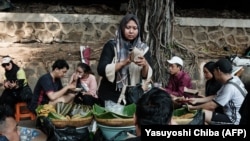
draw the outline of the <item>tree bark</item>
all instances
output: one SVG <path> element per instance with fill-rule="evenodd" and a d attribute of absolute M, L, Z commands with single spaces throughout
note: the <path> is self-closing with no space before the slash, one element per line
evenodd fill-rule
<path fill-rule="evenodd" d="M 174 16 L 174 1 L 172 0 L 130 0 L 129 3 L 128 12 L 137 15 L 140 21 L 142 40 L 148 44 L 149 45 L 152 56 L 153 68 L 154 73 L 153 78 L 152 78 L 154 82 L 162 82 L 164 87 L 166 84 L 169 76 L 168 72 L 167 59 L 171 57 L 172 37 L 172 23 Z"/>

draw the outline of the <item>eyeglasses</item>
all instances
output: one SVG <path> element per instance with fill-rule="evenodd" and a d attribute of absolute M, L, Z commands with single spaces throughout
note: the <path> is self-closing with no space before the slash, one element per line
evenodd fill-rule
<path fill-rule="evenodd" d="M 2 66 L 3 67 L 9 66 L 11 64 L 9 63 L 3 63 Z"/>

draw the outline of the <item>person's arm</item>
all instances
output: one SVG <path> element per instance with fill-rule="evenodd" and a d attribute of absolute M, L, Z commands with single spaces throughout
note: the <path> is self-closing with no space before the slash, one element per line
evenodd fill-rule
<path fill-rule="evenodd" d="M 106 43 L 103 48 L 102 52 L 100 56 L 99 62 L 97 67 L 97 71 L 100 76 L 105 77 L 106 77 L 106 66 L 109 64 L 111 64 L 115 56 L 114 49 L 114 45 L 110 42 L 112 41 L 110 41 Z M 115 74 L 115 71 L 114 72 Z"/>
<path fill-rule="evenodd" d="M 47 95 L 48 96 L 51 101 L 52 99 L 52 101 L 57 99 L 65 94 L 66 94 L 66 93 L 69 89 L 73 89 L 76 88 L 75 84 L 69 84 L 67 85 L 61 89 L 55 92 L 53 91 L 48 92 Z"/>
<path fill-rule="evenodd" d="M 143 79 L 147 78 L 149 76 L 147 76 L 149 71 L 152 71 L 152 63 L 150 50 L 149 52 L 148 50 L 144 56 L 145 61 L 143 62 L 142 66 L 143 66 L 141 74 Z"/>
<path fill-rule="evenodd" d="M 76 84 L 77 80 L 77 78 L 78 78 L 76 73 L 73 73 L 69 81 L 69 84 L 73 84 L 72 83 Z"/>
<path fill-rule="evenodd" d="M 97 71 L 99 75 L 106 78 L 111 82 L 113 82 L 115 79 L 116 72 L 118 71 L 126 65 L 127 65 L 131 62 L 129 58 L 124 60 L 125 61 L 117 62 L 113 62 L 115 58 L 115 43 L 114 45 L 113 41 L 108 41 L 104 46 L 100 57 L 98 66 L 97 67 Z"/>
<path fill-rule="evenodd" d="M 85 93 L 93 96 L 93 97 L 97 97 L 96 93 L 97 91 L 97 83 L 96 79 L 94 75 L 90 75 L 91 77 L 90 78 L 88 88 L 89 86 L 89 91 L 88 91 Z"/>
<path fill-rule="evenodd" d="M 196 104 L 199 103 L 197 104 L 201 103 L 205 103 L 211 101 L 212 101 L 212 99 L 216 96 L 214 95 L 210 95 L 210 96 L 199 98 L 189 98 L 189 102 L 193 104 Z"/>
<path fill-rule="evenodd" d="M 53 101 L 58 98 L 64 95 L 69 89 L 73 89 L 77 87 L 76 86 L 75 84 L 69 84 L 64 87 L 62 85 L 61 80 L 55 80 L 55 82 L 52 81 L 52 78 L 48 76 L 48 74 L 40 78 L 40 83 L 42 88 L 45 92 L 50 100 Z M 55 89 L 54 85 L 56 85 L 57 89 Z M 55 84 L 53 83 L 57 83 Z"/>
<path fill-rule="evenodd" d="M 193 110 L 204 109 L 212 111 L 214 111 L 218 106 L 212 99 L 211 101 L 198 105 L 192 106 L 194 105 L 188 105 L 189 110 Z"/>
<path fill-rule="evenodd" d="M 27 83 L 27 78 L 25 72 L 22 68 L 20 68 L 17 73 L 17 83 L 16 81 L 15 85 L 16 83 L 15 88 L 19 88 L 25 86 L 28 82 Z"/>

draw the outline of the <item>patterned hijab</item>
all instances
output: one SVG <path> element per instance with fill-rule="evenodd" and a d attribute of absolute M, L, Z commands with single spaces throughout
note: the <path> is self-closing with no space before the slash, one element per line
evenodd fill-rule
<path fill-rule="evenodd" d="M 135 47 L 141 49 L 143 49 L 147 47 L 147 45 L 146 44 L 141 42 L 140 33 L 140 26 L 138 18 L 137 19 L 136 15 L 130 14 L 126 14 L 122 20 L 121 21 L 118 29 L 116 33 L 116 37 L 115 38 L 116 42 L 117 58 L 118 62 L 125 60 L 128 57 L 129 53 L 129 49 L 133 49 Z M 124 36 L 124 32 L 126 25 L 130 20 L 134 20 L 137 25 L 138 31 L 138 36 L 132 41 L 127 41 Z M 128 71 L 129 65 L 125 66 L 118 72 L 118 73 L 116 82 L 119 89 L 123 87 L 124 84 L 128 85 L 128 75 L 129 77 Z"/>

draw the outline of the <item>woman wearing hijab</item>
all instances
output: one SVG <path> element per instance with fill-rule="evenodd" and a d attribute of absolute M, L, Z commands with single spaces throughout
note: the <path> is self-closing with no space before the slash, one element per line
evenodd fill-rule
<path fill-rule="evenodd" d="M 5 71 L 4 80 L 3 84 L 5 89 L 4 90 L 1 97 L 0 98 L 0 103 L 2 104 L 9 105 L 15 112 L 15 104 L 18 102 L 25 102 L 29 103 L 31 99 L 33 94 L 31 88 L 29 87 L 25 72 L 24 70 L 15 64 L 9 56 L 4 56 L 2 60 L 2 67 L 3 67 Z"/>
<path fill-rule="evenodd" d="M 123 18 L 120 23 L 118 30 L 116 32 L 116 37 L 108 41 L 104 46 L 100 57 L 99 62 L 97 69 L 98 74 L 102 77 L 98 91 L 98 96 L 103 106 L 106 100 L 110 100 L 116 103 L 120 103 L 122 100 L 124 104 L 126 104 L 124 95 L 125 91 L 127 85 L 135 85 L 142 82 L 143 80 L 147 80 L 151 78 L 152 74 L 152 69 L 150 65 L 151 64 L 150 57 L 151 55 L 149 51 L 149 47 L 141 41 L 140 34 L 140 25 L 138 19 L 135 15 L 131 14 L 126 14 Z"/>

